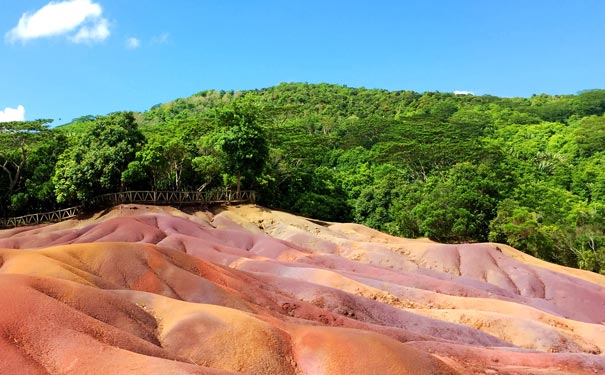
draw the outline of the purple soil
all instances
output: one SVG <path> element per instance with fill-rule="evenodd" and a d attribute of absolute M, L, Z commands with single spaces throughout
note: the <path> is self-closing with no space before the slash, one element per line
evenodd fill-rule
<path fill-rule="evenodd" d="M 86 222 L 72 222 L 0 231 L 0 269 L 0 299 L 11 302 L 0 305 L 0 373 L 56 373 L 225 374 L 233 372 L 256 374 L 582 374 L 605 373 L 605 326 L 605 278 L 575 273 L 555 266 L 544 267 L 509 256 L 493 244 L 451 245 L 396 239 L 353 225 L 320 226 L 304 219 L 251 206 L 234 207 L 216 215 L 189 216 L 175 210 L 130 205 Z"/>

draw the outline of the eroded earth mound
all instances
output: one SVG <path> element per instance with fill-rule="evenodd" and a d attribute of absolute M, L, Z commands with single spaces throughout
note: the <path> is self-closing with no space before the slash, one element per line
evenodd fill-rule
<path fill-rule="evenodd" d="M 172 208 L 125 205 L 88 219 L 0 231 L 0 374 L 379 374 L 605 374 L 605 277 L 546 263 L 499 244 L 444 245 L 428 241 L 395 238 L 359 225 L 323 223 L 251 205 L 224 208 L 215 212 L 186 213 Z"/>

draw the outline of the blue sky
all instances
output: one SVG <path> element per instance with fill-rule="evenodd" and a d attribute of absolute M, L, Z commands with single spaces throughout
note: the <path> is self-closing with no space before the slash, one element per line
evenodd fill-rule
<path fill-rule="evenodd" d="M 605 0 L 498 1 L 481 0 L 437 1 L 364 1 L 292 0 L 276 1 L 136 0 L 21 0 L 3 2 L 0 14 L 0 120 L 22 116 L 27 120 L 52 117 L 59 124 L 86 114 L 103 114 L 120 110 L 145 110 L 154 105 L 208 89 L 228 90 L 262 88 L 285 82 L 324 82 L 393 90 L 438 91 L 469 91 L 478 95 L 529 96 L 535 93 L 572 94 L 584 89 L 605 88 Z"/>

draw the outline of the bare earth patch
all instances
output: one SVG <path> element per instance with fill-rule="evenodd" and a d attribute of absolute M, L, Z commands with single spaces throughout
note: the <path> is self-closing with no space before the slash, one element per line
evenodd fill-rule
<path fill-rule="evenodd" d="M 124 205 L 86 219 L 0 231 L 0 355 L 0 374 L 411 374 L 605 374 L 605 276 L 549 264 L 500 244 L 443 245 L 429 241 L 396 238 L 356 224 L 323 223 L 252 205 L 232 206 L 213 212 L 186 213 L 170 207 Z"/>

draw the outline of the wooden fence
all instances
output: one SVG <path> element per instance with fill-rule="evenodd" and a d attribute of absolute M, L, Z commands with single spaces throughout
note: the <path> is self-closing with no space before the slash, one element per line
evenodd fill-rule
<path fill-rule="evenodd" d="M 60 210 L 42 213 L 38 213 L 20 216 L 18 217 L 12 217 L 5 219 L 0 219 L 0 228 L 5 228 L 29 225 L 33 225 L 43 223 L 59 222 L 79 215 L 82 211 L 82 206 L 77 206 Z"/>
<path fill-rule="evenodd" d="M 197 204 L 206 205 L 210 204 L 255 202 L 256 196 L 254 191 L 243 191 L 235 192 L 227 190 L 214 190 L 205 192 L 143 191 L 129 191 L 106 194 L 93 198 L 86 207 L 100 208 L 109 207 L 121 204 L 134 203 L 139 204 L 162 205 L 188 205 Z M 7 228 L 45 223 L 51 223 L 58 222 L 75 217 L 84 212 L 85 208 L 83 205 L 54 211 L 42 213 L 38 213 L 3 219 L 0 219 L 0 228 Z"/>

